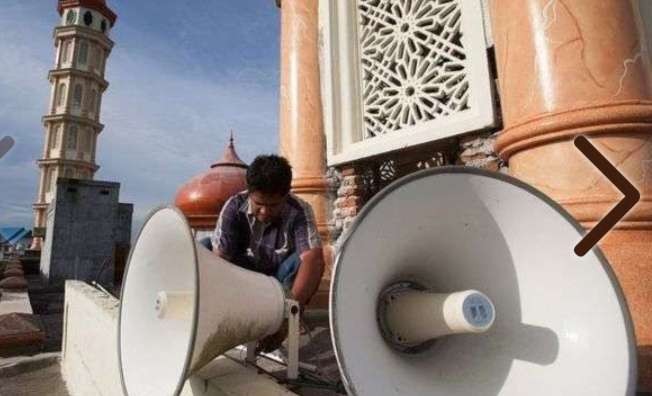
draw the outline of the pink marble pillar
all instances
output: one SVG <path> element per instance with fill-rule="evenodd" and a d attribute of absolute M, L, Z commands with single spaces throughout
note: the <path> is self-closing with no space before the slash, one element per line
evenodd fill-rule
<path fill-rule="evenodd" d="M 294 178 L 292 184 L 293 192 L 311 204 L 315 214 L 318 229 L 325 245 L 329 242 L 328 223 L 328 184 L 326 178 L 325 138 L 323 129 L 318 54 L 318 0 L 282 0 L 280 4 L 281 10 L 281 63 L 279 136 L 280 153 L 289 160 L 293 168 Z M 326 257 L 327 268 L 320 291 L 316 297 L 319 306 L 325 304 L 330 275 L 331 247 L 326 245 Z"/>
<path fill-rule="evenodd" d="M 593 227 L 622 197 L 618 192 L 573 145 L 572 139 L 579 134 L 587 135 L 592 142 L 641 191 L 641 202 L 600 243 L 623 288 L 635 325 L 639 355 L 639 391 L 652 391 L 652 212 L 652 80 L 649 57 L 637 7 L 628 0 L 584 0 L 572 1 L 550 0 L 492 0 L 491 13 L 499 77 L 499 88 L 505 128 L 500 134 L 496 146 L 500 156 L 508 160 L 511 173 L 546 193 L 562 205 L 587 228 Z"/>

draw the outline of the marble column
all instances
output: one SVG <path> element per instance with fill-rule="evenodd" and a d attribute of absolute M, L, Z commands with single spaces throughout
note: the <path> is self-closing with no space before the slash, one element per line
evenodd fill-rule
<path fill-rule="evenodd" d="M 636 1 L 614 0 L 593 1 L 529 0 L 492 0 L 491 13 L 499 78 L 499 92 L 503 111 L 504 129 L 498 137 L 496 148 L 502 158 L 508 160 L 511 173 L 546 193 L 562 205 L 587 228 L 592 227 L 623 197 L 573 145 L 572 139 L 579 134 L 585 135 L 641 191 L 641 200 L 623 221 L 599 243 L 614 270 L 623 289 L 634 321 L 639 355 L 639 391 L 652 391 L 652 232 L 652 80 L 649 57 Z"/>
<path fill-rule="evenodd" d="M 311 204 L 315 214 L 318 229 L 325 245 L 329 242 L 328 223 L 328 183 L 326 177 L 326 162 L 325 139 L 323 128 L 318 55 L 318 0 L 281 0 L 280 4 L 281 10 L 281 70 L 280 93 L 279 140 L 280 153 L 289 160 L 293 168 L 294 178 L 292 184 L 293 192 Z M 332 247 L 326 246 L 327 271 L 320 290 L 322 294 L 327 293 Z"/>

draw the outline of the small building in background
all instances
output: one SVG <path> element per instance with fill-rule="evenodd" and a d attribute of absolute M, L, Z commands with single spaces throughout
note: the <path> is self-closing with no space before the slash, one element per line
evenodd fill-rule
<path fill-rule="evenodd" d="M 47 212 L 47 224 L 45 240 L 40 263 L 41 273 L 49 285 L 56 285 L 70 279 L 82 280 L 91 283 L 95 281 L 108 289 L 120 283 L 130 248 L 131 228 L 133 205 L 119 202 L 119 194 L 120 184 L 115 182 L 97 181 L 61 178 L 57 180 L 55 193 Z"/>

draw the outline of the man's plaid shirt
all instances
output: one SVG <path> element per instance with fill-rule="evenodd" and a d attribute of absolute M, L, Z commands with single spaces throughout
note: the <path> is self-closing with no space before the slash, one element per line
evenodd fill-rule
<path fill-rule="evenodd" d="M 217 249 L 230 258 L 232 262 L 243 267 L 270 275 L 274 274 L 280 264 L 293 253 L 300 254 L 307 250 L 321 246 L 321 241 L 317 230 L 313 211 L 310 205 L 300 198 L 290 193 L 278 218 L 274 221 L 266 224 L 256 220 L 255 216 L 251 209 L 248 192 L 244 191 L 229 198 L 222 209 L 212 239 L 213 249 Z"/>

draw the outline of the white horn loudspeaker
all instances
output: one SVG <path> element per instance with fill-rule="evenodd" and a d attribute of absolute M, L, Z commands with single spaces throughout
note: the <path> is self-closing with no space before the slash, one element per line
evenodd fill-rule
<path fill-rule="evenodd" d="M 360 396 L 459 395 L 633 395 L 636 381 L 635 343 L 631 320 L 621 291 L 611 269 L 597 247 L 581 258 L 572 250 L 585 231 L 557 203 L 531 187 L 509 176 L 466 168 L 451 167 L 422 171 L 396 181 L 369 201 L 340 242 L 331 284 L 330 305 L 331 338 L 347 393 Z M 174 208 L 163 208 L 148 218 L 130 255 L 122 292 L 118 336 L 120 369 L 125 392 L 129 395 L 177 395 L 188 375 L 231 347 L 275 333 L 281 323 L 286 307 L 281 287 L 274 279 L 235 267 L 196 244 L 184 216 Z"/>
<path fill-rule="evenodd" d="M 118 328 L 118 350 L 121 378 L 125 394 L 132 396 L 154 395 L 159 396 L 179 394 L 188 376 L 224 352 L 238 345 L 257 340 L 274 333 L 279 329 L 283 320 L 286 300 L 280 283 L 273 278 L 240 268 L 222 259 L 195 242 L 189 226 L 183 214 L 176 208 L 167 207 L 153 212 L 146 221 L 130 254 L 122 289 Z"/>
<path fill-rule="evenodd" d="M 509 176 L 466 168 L 448 167 L 427 170 L 402 178 L 377 194 L 367 203 L 341 241 L 336 258 L 330 293 L 331 335 L 338 363 L 348 394 L 361 396 L 562 395 L 631 395 L 635 393 L 636 373 L 634 333 L 625 300 L 611 268 L 597 247 L 580 258 L 573 251 L 585 231 L 565 210 L 539 191 Z"/>

